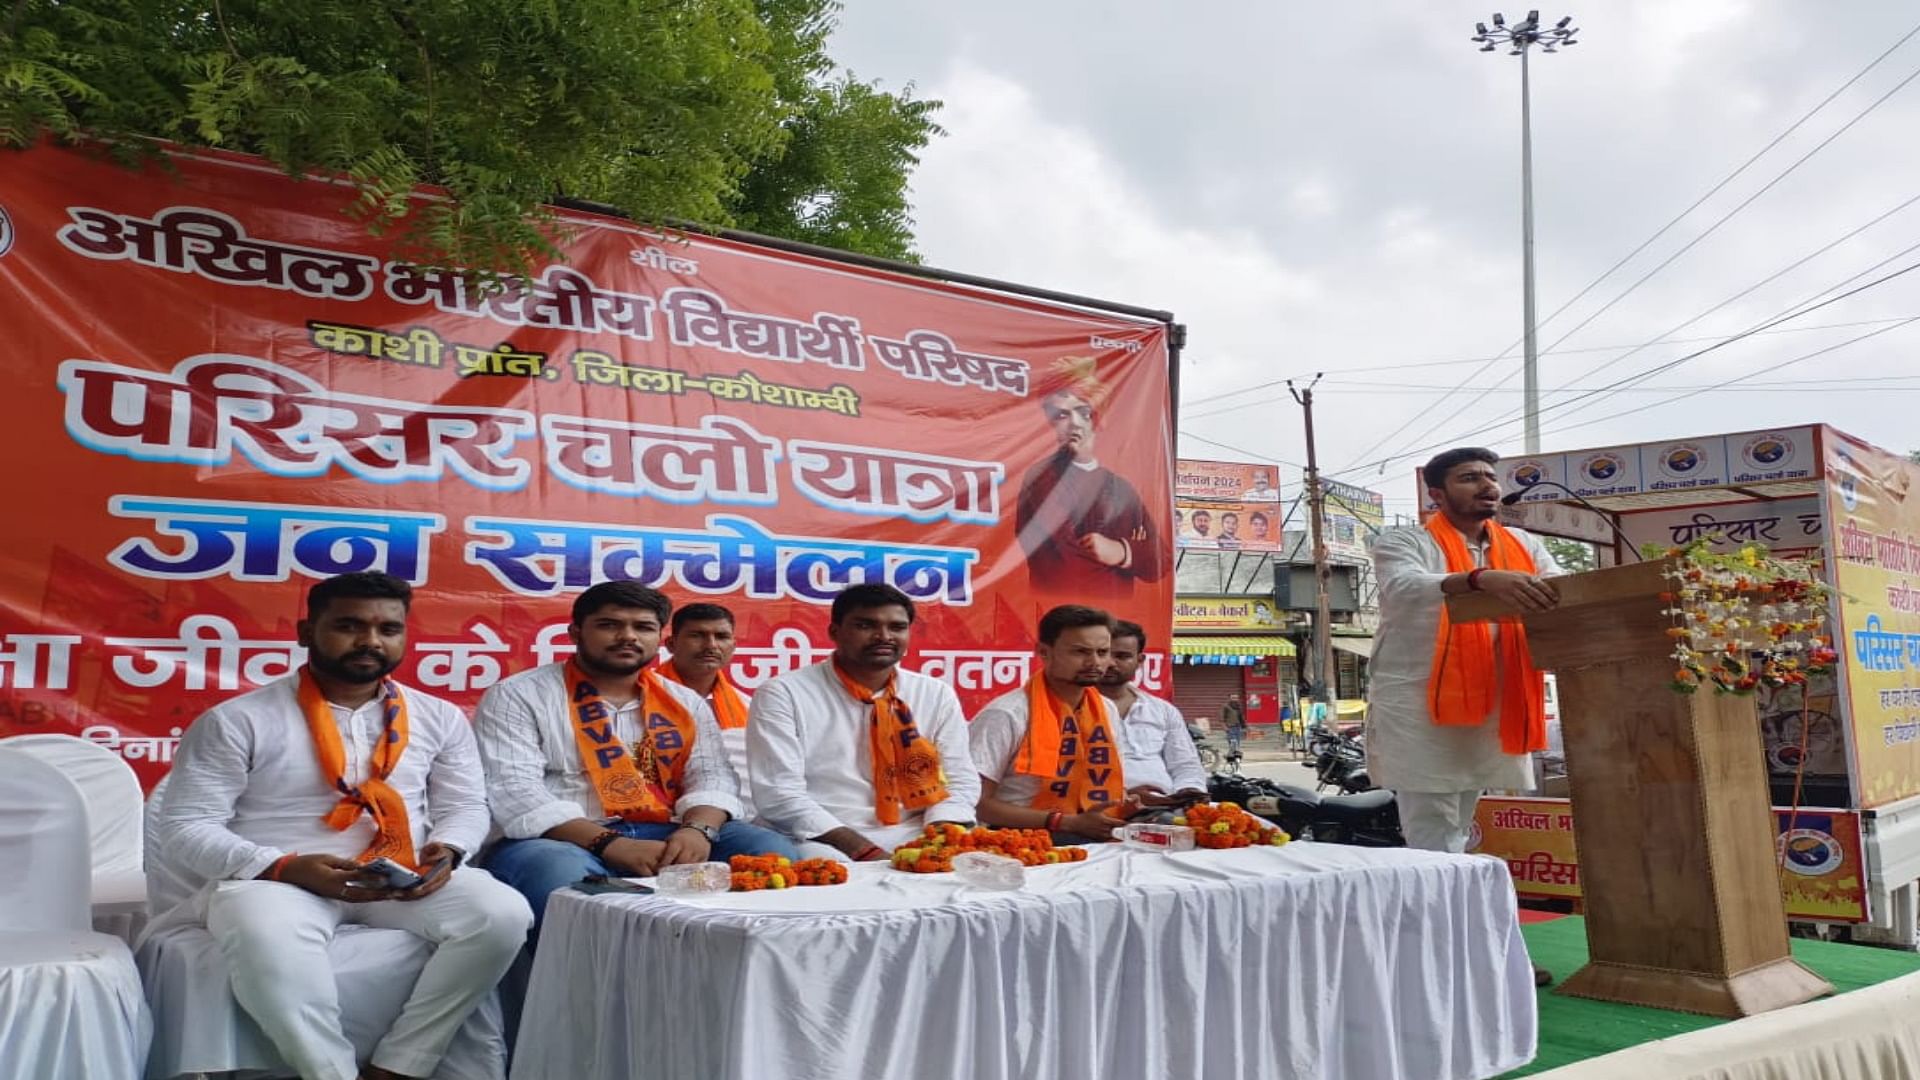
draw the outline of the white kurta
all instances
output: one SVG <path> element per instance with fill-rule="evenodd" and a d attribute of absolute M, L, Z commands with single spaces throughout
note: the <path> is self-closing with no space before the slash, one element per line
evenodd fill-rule
<path fill-rule="evenodd" d="M 1012 766 L 1021 743 L 1025 740 L 1031 720 L 1027 688 L 1022 687 L 995 698 L 976 715 L 969 726 L 970 751 L 974 767 L 983 779 L 996 784 L 995 798 L 1017 806 L 1030 806 L 1049 778 L 1014 772 Z"/>
<path fill-rule="evenodd" d="M 1152 785 L 1167 793 L 1188 789 L 1207 790 L 1208 778 L 1182 714 L 1171 702 L 1136 689 L 1135 703 L 1123 713 L 1110 698 L 1107 703 L 1110 713 L 1119 713 L 1116 727 L 1123 751 L 1124 776 L 1129 789 L 1143 785 Z"/>
<path fill-rule="evenodd" d="M 189 726 L 175 760 L 161 810 L 157 843 L 175 865 L 206 881 L 252 879 L 288 852 L 357 858 L 371 842 L 376 830 L 366 813 L 344 831 L 332 830 L 322 822 L 340 798 L 322 772 L 297 696 L 297 674 L 212 707 Z M 403 685 L 409 720 L 409 743 L 387 780 L 405 801 L 416 848 L 434 840 L 476 854 L 488 833 L 486 803 L 471 726 L 456 707 L 424 692 Z M 355 710 L 330 704 L 346 754 L 345 781 L 355 785 L 367 778 L 372 746 L 385 727 L 378 697 Z"/>
<path fill-rule="evenodd" d="M 914 672 L 898 670 L 897 692 L 912 712 L 918 732 L 936 746 L 941 757 L 949 798 L 922 811 L 904 811 L 899 825 L 883 826 L 876 816 L 869 737 L 873 708 L 851 697 L 828 661 L 776 678 L 760 686 L 753 696 L 747 733 L 749 768 L 754 798 L 762 822 L 798 840 L 811 840 L 844 825 L 889 849 L 918 835 L 928 821 L 973 821 L 981 787 L 969 759 L 967 724 L 956 696 L 946 683 Z"/>
<path fill-rule="evenodd" d="M 734 772 L 739 783 L 739 799 L 742 809 L 739 820 L 752 821 L 757 818 L 757 809 L 752 799 L 746 737 L 747 730 L 745 726 L 737 728 L 718 728 L 728 761 Z M 736 687 L 736 691 L 751 710 L 752 696 Z M 712 710 L 714 704 L 711 694 L 703 698 Z"/>
<path fill-rule="evenodd" d="M 1181 717 L 1171 704 L 1141 692 L 1124 716 L 1112 700 L 1105 700 L 1110 726 L 1119 749 L 1122 777 L 1127 788 L 1149 783 L 1169 792 L 1183 788 L 1206 789 L 1206 777 Z M 1012 771 L 1012 763 L 1030 727 L 1030 704 L 1026 687 L 998 696 L 978 713 L 970 726 L 969 736 L 974 765 L 984 779 L 996 783 L 996 798 L 1020 806 L 1031 806 L 1048 779 Z"/>
<path fill-rule="evenodd" d="M 1480 726 L 1438 726 L 1432 722 L 1427 697 L 1443 595 L 1440 584 L 1448 575 L 1443 552 L 1425 527 L 1405 526 L 1386 530 L 1374 538 L 1371 548 L 1379 593 L 1380 619 L 1371 660 L 1366 733 L 1368 764 L 1373 780 L 1382 787 L 1417 792 L 1454 792 L 1489 788 L 1521 790 L 1533 787 L 1531 754 L 1511 755 L 1502 751 L 1498 730 L 1498 706 Z M 1544 545 L 1520 529 L 1509 529 L 1529 550 L 1542 577 L 1563 572 Z M 1486 565 L 1486 548 L 1467 544 L 1476 565 Z"/>
<path fill-rule="evenodd" d="M 579 818 L 600 819 L 607 817 L 578 748 L 564 663 L 551 663 L 502 680 L 487 691 L 476 710 L 475 723 L 493 815 L 507 838 L 534 838 L 559 825 Z M 683 772 L 682 794 L 675 806 L 676 817 L 696 805 L 721 809 L 737 820 L 745 811 L 739 799 L 739 781 L 727 760 L 725 742 L 706 702 L 693 690 L 664 679 L 665 688 L 694 718 L 696 735 Z M 643 733 L 638 699 L 617 710 L 615 734 L 625 745 L 637 742 Z"/>

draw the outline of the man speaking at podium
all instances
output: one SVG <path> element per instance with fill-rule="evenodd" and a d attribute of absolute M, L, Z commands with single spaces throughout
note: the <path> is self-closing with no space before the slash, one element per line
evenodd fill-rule
<path fill-rule="evenodd" d="M 1372 779 L 1396 792 L 1406 839 L 1410 847 L 1458 853 L 1464 851 L 1480 793 L 1487 788 L 1522 790 L 1533 788 L 1531 753 L 1547 746 L 1543 679 L 1532 663 L 1520 620 L 1455 624 L 1446 616 L 1445 597 L 1475 591 L 1490 593 L 1520 611 L 1543 611 L 1558 604 L 1557 591 L 1546 579 L 1562 571 L 1537 537 L 1495 522 L 1502 492 L 1496 472 L 1497 454 L 1482 448 L 1456 448 L 1439 453 L 1423 468 L 1428 495 L 1440 508 L 1423 526 L 1396 527 L 1378 534 L 1372 546 L 1381 615 L 1372 662 L 1366 745 Z"/>

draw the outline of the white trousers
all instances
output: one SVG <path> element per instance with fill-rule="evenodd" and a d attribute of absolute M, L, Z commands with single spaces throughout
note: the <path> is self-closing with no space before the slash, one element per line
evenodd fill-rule
<path fill-rule="evenodd" d="M 1463 854 L 1471 831 L 1480 789 L 1457 792 L 1424 792 L 1396 791 L 1396 799 L 1403 831 L 1408 848 Z"/>
<path fill-rule="evenodd" d="M 481 869 L 462 867 L 441 890 L 422 900 L 350 903 L 322 898 L 290 884 L 257 880 L 220 882 L 207 898 L 206 927 L 219 944 L 228 965 L 235 998 L 304 1080 L 354 1080 L 360 1074 L 353 1047 L 342 1032 L 336 983 L 328 965 L 327 948 L 338 925 L 348 923 L 402 930 L 434 942 L 435 950 L 415 981 L 412 994 L 371 1057 L 372 1064 L 407 1076 L 432 1076 L 457 1029 L 494 988 L 525 942 L 533 917 L 525 898 Z"/>

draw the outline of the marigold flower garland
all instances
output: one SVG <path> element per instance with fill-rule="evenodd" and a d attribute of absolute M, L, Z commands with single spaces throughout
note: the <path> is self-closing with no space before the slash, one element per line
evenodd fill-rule
<path fill-rule="evenodd" d="M 1659 597 L 1670 606 L 1661 610 L 1675 621 L 1666 633 L 1674 640 L 1672 689 L 1689 694 L 1709 684 L 1719 693 L 1749 694 L 1762 684 L 1773 688 L 1806 684 L 1809 675 L 1830 671 L 1838 658 L 1826 627 L 1832 592 L 1807 561 L 1772 558 L 1764 545 L 1750 544 L 1728 554 L 1711 550 L 1711 536 L 1684 548 L 1647 548 L 1648 557 L 1676 559 L 1664 575 L 1673 585 Z"/>
<path fill-rule="evenodd" d="M 848 880 L 848 869 L 844 863 L 830 858 L 816 858 L 794 862 L 786 857 L 773 855 L 734 855 L 729 861 L 732 882 L 731 891 L 740 892 L 787 888 L 794 886 L 821 886 L 842 884 Z"/>
<path fill-rule="evenodd" d="M 1088 857 L 1085 849 L 1077 846 L 1055 847 L 1048 831 L 1039 829 L 995 829 L 983 827 L 968 828 L 954 823 L 929 824 L 920 836 L 895 849 L 891 860 L 894 868 L 917 873 L 950 872 L 954 856 L 971 851 L 987 852 L 1012 857 L 1027 866 L 1083 861 Z"/>
<path fill-rule="evenodd" d="M 1235 802 L 1198 804 L 1188 807 L 1182 816 L 1173 819 L 1173 824 L 1188 826 L 1194 830 L 1196 846 L 1214 850 L 1255 846 L 1282 846 L 1292 839 L 1285 831 L 1247 812 Z"/>

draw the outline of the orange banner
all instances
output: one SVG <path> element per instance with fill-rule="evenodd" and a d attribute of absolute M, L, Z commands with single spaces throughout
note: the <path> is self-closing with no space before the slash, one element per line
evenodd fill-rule
<path fill-rule="evenodd" d="M 356 195 L 347 185 L 292 181 L 257 159 L 198 153 L 140 175 L 72 150 L 0 153 L 0 270 L 11 388 L 0 408 L 11 507 L 0 579 L 0 734 L 65 730 L 121 752 L 150 784 L 164 771 L 183 728 L 210 704 L 293 671 L 304 659 L 293 632 L 307 587 L 340 571 L 383 569 L 416 585 L 410 656 L 399 677 L 468 706 L 503 675 L 564 656 L 570 599 L 597 581 L 626 578 L 734 608 L 742 644 L 731 674 L 746 689 L 826 655 L 827 603 L 847 583 L 888 582 L 922 604 L 909 665 L 952 682 L 970 708 L 1025 681 L 1037 614 L 1057 602 L 1090 602 L 1142 623 L 1162 648 L 1170 636 L 1172 459 L 1166 326 L 715 239 L 663 237 L 614 219 L 562 210 L 564 260 L 491 292 L 462 275 L 405 266 L 341 212 Z M 1144 681 L 1164 690 L 1165 653 L 1153 653 Z"/>
<path fill-rule="evenodd" d="M 1776 806 L 1777 856 L 1783 860 L 1782 890 L 1789 917 L 1850 922 L 1868 920 L 1859 814 L 1852 811 L 1804 808 L 1796 812 Z M 1519 895 L 1544 898 L 1577 898 L 1582 895 L 1570 799 L 1483 797 L 1478 802 L 1468 850 L 1505 859 Z"/>

